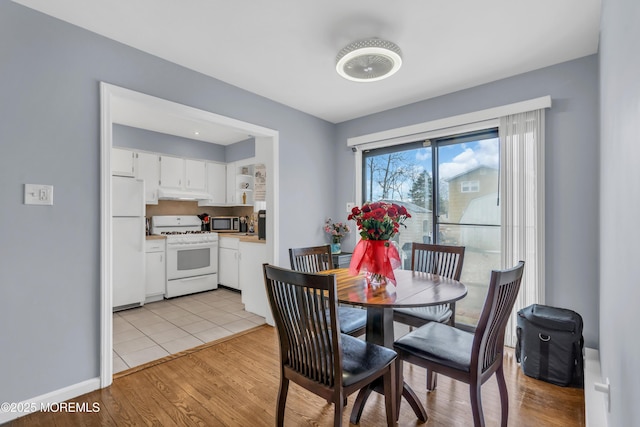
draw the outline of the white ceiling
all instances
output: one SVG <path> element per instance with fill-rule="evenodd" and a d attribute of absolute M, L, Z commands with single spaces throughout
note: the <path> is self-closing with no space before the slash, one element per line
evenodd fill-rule
<path fill-rule="evenodd" d="M 547 0 L 525 1 L 501 0 L 416 0 L 412 1 L 364 0 L 325 0 L 319 1 L 281 0 L 253 2 L 210 0 L 13 0 L 21 4 L 128 45 L 334 123 L 340 122 L 467 88 L 596 53 L 599 39 L 600 0 Z M 335 57 L 340 49 L 353 41 L 373 37 L 387 39 L 399 45 L 403 54 L 403 67 L 393 76 L 383 81 L 366 83 L 351 82 L 339 77 L 335 71 Z"/>

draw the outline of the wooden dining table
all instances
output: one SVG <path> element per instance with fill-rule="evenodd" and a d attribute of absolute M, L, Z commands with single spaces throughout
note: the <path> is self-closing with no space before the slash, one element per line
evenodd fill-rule
<path fill-rule="evenodd" d="M 428 273 L 415 272 L 410 270 L 394 270 L 396 284 L 390 284 L 375 286 L 368 285 L 364 273 L 354 276 L 350 275 L 348 267 L 323 271 L 322 274 L 332 274 L 336 276 L 338 302 L 342 303 L 361 306 L 367 310 L 366 341 L 387 347 L 392 349 L 394 343 L 393 308 L 420 307 L 438 305 L 458 301 L 466 296 L 467 290 L 466 286 L 460 282 L 455 280 Z M 377 383 L 360 391 L 355 401 L 350 420 L 354 424 L 358 423 L 367 399 L 372 391 L 382 393 L 382 387 Z M 408 402 L 421 422 L 427 420 L 427 415 L 417 396 L 408 385 L 404 382 L 402 395 Z"/>

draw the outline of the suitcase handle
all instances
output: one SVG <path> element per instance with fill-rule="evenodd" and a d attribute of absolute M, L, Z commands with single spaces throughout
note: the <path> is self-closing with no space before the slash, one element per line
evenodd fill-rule
<path fill-rule="evenodd" d="M 545 342 L 550 341 L 551 337 L 548 335 L 544 335 L 540 333 L 538 334 L 540 340 Z"/>

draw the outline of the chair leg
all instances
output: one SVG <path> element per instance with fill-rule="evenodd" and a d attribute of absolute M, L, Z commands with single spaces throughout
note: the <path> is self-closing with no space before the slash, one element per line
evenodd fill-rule
<path fill-rule="evenodd" d="M 396 376 L 397 372 L 397 360 L 392 362 L 388 369 L 388 372 L 384 374 L 383 381 L 385 400 L 385 405 L 387 421 L 387 425 L 391 427 L 395 426 L 398 416 L 397 408 L 396 408 L 398 400 L 396 395 L 397 393 L 397 384 L 398 384 Z"/>
<path fill-rule="evenodd" d="M 500 396 L 501 404 L 501 426 L 506 427 L 508 420 L 508 395 L 506 383 L 502 363 L 496 372 L 496 379 L 497 379 Z"/>
<path fill-rule="evenodd" d="M 427 369 L 426 376 L 426 387 L 428 391 L 433 391 L 436 389 L 437 383 L 437 375 L 433 370 Z"/>
<path fill-rule="evenodd" d="M 288 392 L 289 380 L 281 374 L 281 378 L 279 391 L 278 396 L 278 403 L 276 415 L 276 426 L 281 427 L 284 425 L 284 417 L 286 401 Z"/>
<path fill-rule="evenodd" d="M 398 421 L 404 386 L 403 365 L 403 360 L 398 357 L 396 360 L 395 365 L 396 374 L 395 378 L 397 386 L 396 395 L 396 403 L 395 407 L 396 413 L 395 417 L 396 421 Z"/>
<path fill-rule="evenodd" d="M 340 398 L 337 398 L 334 404 L 335 413 L 334 411 L 334 427 L 342 427 L 342 418 L 344 407 L 344 399 Z"/>
<path fill-rule="evenodd" d="M 474 427 L 485 427 L 481 399 L 481 383 L 470 383 L 470 398 L 474 423 Z"/>

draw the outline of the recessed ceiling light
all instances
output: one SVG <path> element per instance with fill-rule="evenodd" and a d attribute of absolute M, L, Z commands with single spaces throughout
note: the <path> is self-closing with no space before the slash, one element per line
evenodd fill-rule
<path fill-rule="evenodd" d="M 198 131 L 194 131 L 195 136 L 196 135 L 199 135 L 201 133 Z"/>
<path fill-rule="evenodd" d="M 392 75 L 398 71 L 402 63 L 401 50 L 395 43 L 375 38 L 353 42 L 343 48 L 338 54 L 336 58 L 336 69 L 339 75 L 351 81 L 368 82 L 379 81 Z"/>

